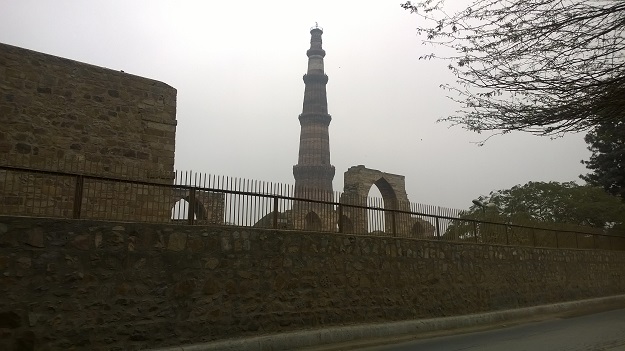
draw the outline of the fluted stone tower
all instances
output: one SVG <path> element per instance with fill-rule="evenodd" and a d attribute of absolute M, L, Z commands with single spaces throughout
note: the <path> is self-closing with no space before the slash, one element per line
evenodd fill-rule
<path fill-rule="evenodd" d="M 328 113 L 326 90 L 328 78 L 324 71 L 324 62 L 325 52 L 322 48 L 322 29 L 316 26 L 310 30 L 311 37 L 310 48 L 306 53 L 309 59 L 307 72 L 303 77 L 305 87 L 303 109 L 299 117 L 301 127 L 298 164 L 293 167 L 293 172 L 295 180 L 295 197 L 323 201 L 334 201 L 332 183 L 336 169 L 330 163 L 329 133 L 328 128 L 332 117 Z M 322 230 L 333 230 L 336 225 L 336 215 L 332 205 L 300 201 L 296 201 L 293 206 L 292 219 L 295 229 Z"/>
<path fill-rule="evenodd" d="M 322 48 L 322 29 L 317 26 L 310 30 L 311 37 L 310 48 L 307 52 L 308 59 L 308 71 L 303 77 L 305 89 L 302 114 L 298 115 L 301 127 L 298 164 L 293 167 L 293 172 L 295 180 L 295 196 L 299 197 L 317 200 L 332 201 L 332 183 L 336 169 L 330 163 L 329 133 L 328 128 L 332 117 L 328 113 L 326 90 L 326 85 L 329 77 L 324 73 L 324 62 L 325 52 Z"/>

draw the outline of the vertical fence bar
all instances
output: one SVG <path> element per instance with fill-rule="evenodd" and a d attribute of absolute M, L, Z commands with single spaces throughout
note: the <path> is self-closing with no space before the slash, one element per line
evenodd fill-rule
<path fill-rule="evenodd" d="M 558 231 L 555 231 L 554 229 L 556 241 L 556 248 L 559 248 Z"/>
<path fill-rule="evenodd" d="M 278 205 L 278 196 L 274 196 L 273 199 L 273 224 L 272 224 L 274 229 L 277 229 L 278 225 L 278 216 L 279 212 Z"/>
<path fill-rule="evenodd" d="M 245 212 L 244 203 L 245 195 L 239 193 L 238 200 L 237 213 L 238 211 L 238 219 L 236 223 L 236 225 L 242 226 L 245 222 Z M 239 178 L 237 187 L 239 192 L 244 191 L 245 191 L 244 184 L 245 186 L 244 180 L 243 178 Z"/>
<path fill-rule="evenodd" d="M 227 197 L 228 197 L 228 206 L 227 210 L 228 216 L 228 220 L 226 221 L 229 225 L 234 224 L 233 214 L 234 212 L 234 199 L 236 195 L 231 192 L 230 192 Z M 230 190 L 231 191 L 232 189 L 232 184 L 233 178 L 229 177 L 225 177 L 224 183 L 224 189 Z"/>
<path fill-rule="evenodd" d="M 173 219 L 177 220 L 181 218 L 180 212 L 181 214 L 182 208 L 183 201 L 179 199 L 175 199 L 177 200 L 176 205 L 174 205 L 178 208 L 174 210 L 172 214 Z M 175 175 L 174 184 L 176 185 L 180 185 L 182 175 L 183 174 L 176 171 Z M 184 195 L 181 197 L 184 198 Z"/>
<path fill-rule="evenodd" d="M 249 209 L 246 207 L 247 203 L 247 195 L 241 194 L 239 202 L 239 211 L 241 211 L 239 217 L 239 223 L 238 225 L 242 226 L 246 226 L 249 221 L 249 214 L 250 216 Z M 244 177 L 239 179 L 240 182 L 239 191 L 246 192 L 247 190 L 247 181 Z"/>
<path fill-rule="evenodd" d="M 508 225 L 505 225 L 505 231 L 506 241 L 506 245 L 509 245 L 509 236 Z"/>
<path fill-rule="evenodd" d="M 240 192 L 241 190 L 241 178 L 236 179 L 238 178 L 234 178 L 233 186 L 233 190 L 237 192 L 234 202 L 234 209 L 233 209 L 235 217 L 233 223 L 233 224 L 238 226 L 241 225 L 241 215 L 240 211 L 241 207 L 241 201 L 242 197 Z"/>
<path fill-rule="evenodd" d="M 438 240 L 441 240 L 442 236 L 440 232 L 439 217 L 437 216 L 435 217 L 436 231 L 436 235 Z"/>
<path fill-rule="evenodd" d="M 261 213 L 261 218 L 263 218 L 270 213 L 269 210 L 268 202 L 271 198 L 263 196 L 259 198 L 259 206 Z M 268 189 L 269 191 L 267 184 L 263 181 L 262 180 L 259 184 L 259 190 L 260 190 L 262 194 L 268 194 Z M 263 223 L 264 226 L 268 226 L 270 224 L 266 223 Z"/>
<path fill-rule="evenodd" d="M 473 225 L 473 231 L 476 244 L 478 241 L 478 240 L 477 223 L 474 221 L 472 221 Z"/>
<path fill-rule="evenodd" d="M 195 200 L 196 202 L 195 196 L 195 192 L 196 190 L 194 186 L 189 192 L 189 199 L 188 203 L 189 207 L 188 212 L 188 224 L 193 225 L 194 223 L 195 215 L 194 211 L 196 207 L 195 206 Z"/>
<path fill-rule="evenodd" d="M 255 208 L 255 219 L 253 226 L 259 219 L 263 218 L 263 212 L 262 208 L 261 203 L 263 199 L 262 197 L 257 195 L 253 199 L 254 204 Z M 254 192 L 259 195 L 261 189 L 260 185 L 263 184 L 260 182 L 255 180 L 254 183 Z"/>
<path fill-rule="evenodd" d="M 337 207 L 338 217 L 338 231 L 339 233 L 343 233 L 344 232 L 343 223 L 343 208 L 341 204 L 339 203 Z"/>
<path fill-rule="evenodd" d="M 79 219 L 81 215 L 82 202 L 84 185 L 84 177 L 81 175 L 77 175 L 76 178 L 74 198 L 73 217 L 75 219 Z"/>
<path fill-rule="evenodd" d="M 204 207 L 205 214 L 204 218 L 206 224 L 209 224 L 213 213 L 212 207 L 215 200 L 212 196 L 213 194 L 209 193 L 206 189 L 207 189 L 207 179 L 209 183 L 208 186 L 209 189 L 210 185 L 210 174 L 208 174 L 204 173 L 204 179 L 202 183 L 203 193 L 203 197 L 208 200 L 208 203 L 204 204 L 205 208 Z"/>
<path fill-rule="evenodd" d="M 187 213 L 187 221 L 189 217 L 190 207 L 189 202 L 190 200 L 188 199 L 189 195 L 187 195 L 187 199 L 186 202 L 183 202 L 183 217 L 185 212 Z M 189 171 L 185 171 L 184 174 L 184 181 L 181 174 L 181 179 L 182 185 L 186 186 L 189 184 L 188 179 L 189 175 Z"/>
<path fill-rule="evenodd" d="M 236 177 L 232 177 L 231 179 L 230 177 L 230 190 L 231 190 L 236 192 L 230 193 L 230 223 L 233 225 L 237 225 L 237 216 L 239 215 L 237 210 L 239 194 L 237 192 L 236 194 L 237 186 L 237 179 Z"/>

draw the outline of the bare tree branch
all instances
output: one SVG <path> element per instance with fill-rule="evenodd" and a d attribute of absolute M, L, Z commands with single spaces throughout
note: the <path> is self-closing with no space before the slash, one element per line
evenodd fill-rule
<path fill-rule="evenodd" d="M 460 104 L 461 108 L 456 114 L 440 119 L 476 132 L 495 131 L 505 133 L 518 130 L 541 135 L 552 135 L 589 130 L 604 120 L 625 119 L 625 2 L 613 0 L 476 0 L 469 6 L 452 14 L 445 12 L 444 0 L 424 0 L 415 3 L 407 2 L 400 6 L 419 16 L 418 33 L 426 37 L 424 42 L 453 49 L 454 54 L 442 58 L 450 61 L 449 68 L 456 77 L 456 83 L 442 86 L 455 94 L 452 99 Z M 434 53 L 421 58 L 435 58 Z"/>

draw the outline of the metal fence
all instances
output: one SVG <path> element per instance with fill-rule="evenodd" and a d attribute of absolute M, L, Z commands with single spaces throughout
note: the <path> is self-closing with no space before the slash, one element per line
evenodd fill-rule
<path fill-rule="evenodd" d="M 567 228 L 564 224 L 547 227 L 492 222 L 467 217 L 464 211 L 420 204 L 390 204 L 379 198 L 349 199 L 339 192 L 321 194 L 318 189 L 296 189 L 291 185 L 190 172 L 175 172 L 168 183 L 109 176 L 102 176 L 80 172 L 55 171 L 0 165 L 0 214 L 25 216 L 188 224 L 193 225 L 204 224 L 331 232 L 350 234 L 413 238 L 470 243 L 482 243 L 521 246 L 618 250 L 625 250 L 625 236 L 609 235 L 596 228 Z M 296 194 L 307 194 L 306 198 L 296 198 Z"/>

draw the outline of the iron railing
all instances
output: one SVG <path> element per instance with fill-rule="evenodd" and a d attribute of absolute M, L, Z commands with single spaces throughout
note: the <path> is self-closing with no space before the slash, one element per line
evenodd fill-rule
<path fill-rule="evenodd" d="M 317 189 L 296 189 L 291 185 L 229 177 L 209 175 L 193 172 L 175 172 L 167 181 L 139 180 L 127 178 L 90 174 L 85 170 L 73 172 L 37 169 L 11 166 L 0 166 L 0 214 L 5 215 L 188 224 L 193 225 L 204 224 L 330 232 L 350 234 L 401 237 L 471 243 L 482 243 L 521 246 L 615 250 L 625 250 L 625 236 L 607 234 L 596 228 L 567 228 L 563 225 L 549 228 L 537 226 L 493 222 L 482 219 L 466 218 L 463 211 L 413 203 L 393 203 L 376 198 L 349 198 L 338 192 L 322 192 Z"/>

